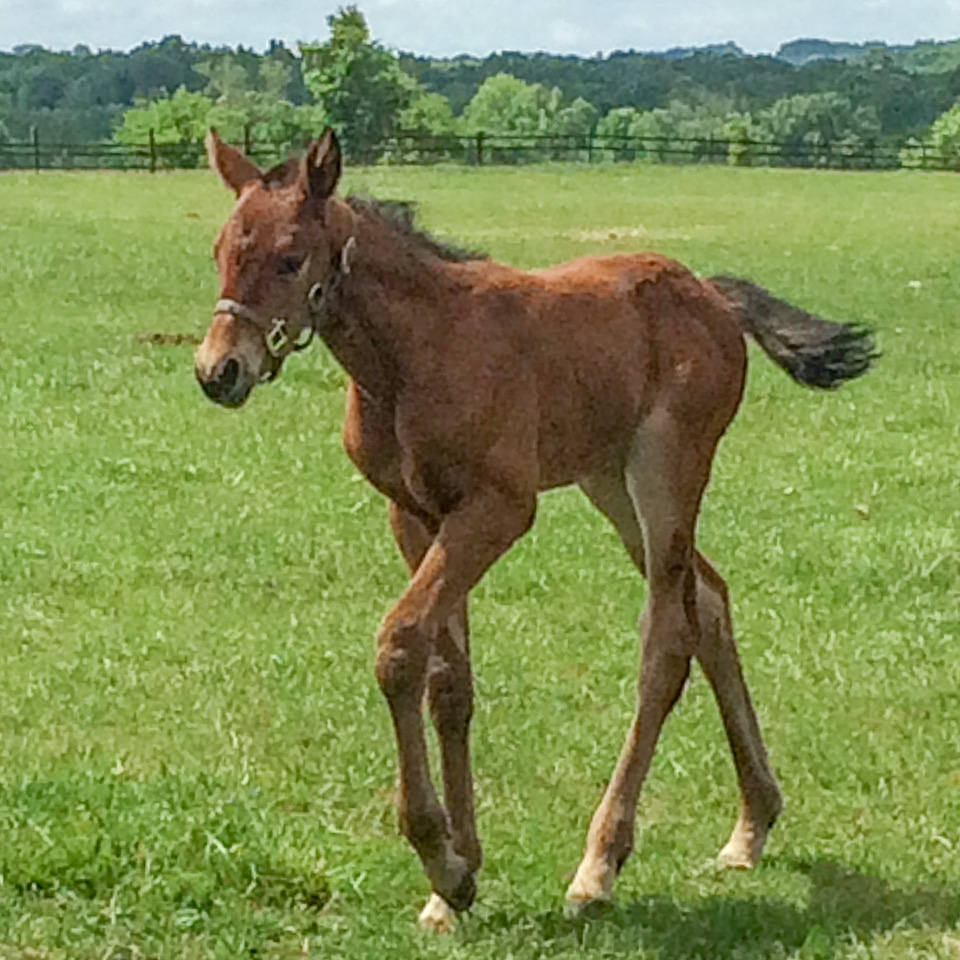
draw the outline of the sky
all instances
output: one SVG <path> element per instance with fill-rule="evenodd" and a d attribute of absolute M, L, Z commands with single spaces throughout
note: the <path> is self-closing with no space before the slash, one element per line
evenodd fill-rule
<path fill-rule="evenodd" d="M 694 46 L 733 40 L 750 53 L 774 52 L 781 43 L 804 36 L 846 41 L 884 40 L 893 43 L 911 43 L 918 39 L 960 39 L 960 0 L 659 0 L 419 0 L 358 0 L 376 39 L 395 49 L 442 57 L 462 53 L 481 55 L 500 50 L 543 51 L 588 55 L 620 49 L 661 50 L 676 46 Z M 0 51 L 28 42 L 68 50 L 81 43 L 95 49 L 127 49 L 170 34 L 181 34 L 185 40 L 264 49 L 272 38 L 288 42 L 323 40 L 326 36 L 326 17 L 343 3 L 324 0 L 0 0 Z"/>

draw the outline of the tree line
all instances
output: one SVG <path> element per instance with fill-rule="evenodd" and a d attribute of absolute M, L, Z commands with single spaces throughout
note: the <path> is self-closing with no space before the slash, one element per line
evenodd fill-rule
<path fill-rule="evenodd" d="M 591 58 L 517 53 L 438 59 L 398 54 L 373 41 L 363 13 L 350 6 L 328 18 L 329 38 L 323 43 L 301 45 L 297 52 L 273 41 L 266 52 L 195 45 L 173 36 L 124 54 L 77 48 L 66 54 L 28 46 L 0 56 L 0 139 L 25 140 L 36 127 L 47 142 L 114 141 L 142 145 L 150 138 L 163 148 L 196 155 L 196 144 L 211 124 L 231 139 L 273 144 L 278 152 L 301 144 L 328 123 L 339 130 L 351 157 L 364 163 L 415 151 L 418 140 L 469 137 L 482 133 L 511 139 L 595 137 L 602 157 L 625 159 L 637 154 L 630 141 L 647 140 L 646 157 L 671 160 L 670 141 L 726 142 L 731 163 L 765 162 L 793 151 L 840 150 L 855 158 L 885 139 L 908 143 L 901 159 L 909 163 L 933 149 L 949 164 L 960 158 L 960 116 L 953 107 L 960 95 L 960 44 L 919 45 L 915 48 L 854 47 L 846 59 L 811 40 L 784 46 L 785 58 L 747 56 L 732 45 L 712 50 L 653 55 L 629 51 Z"/>

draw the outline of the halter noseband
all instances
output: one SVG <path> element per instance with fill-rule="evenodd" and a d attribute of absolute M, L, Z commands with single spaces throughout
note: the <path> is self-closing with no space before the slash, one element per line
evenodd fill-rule
<path fill-rule="evenodd" d="M 331 279 L 326 288 L 320 283 L 314 284 L 307 293 L 307 306 L 310 317 L 309 334 L 306 340 L 293 343 L 293 351 L 300 351 L 310 345 L 316 333 L 316 318 L 332 295 L 338 290 L 343 277 L 351 272 L 350 258 L 356 246 L 356 236 L 350 236 L 342 248 Z M 268 353 L 276 359 L 290 343 L 286 319 L 278 317 L 271 319 L 269 329 L 265 330 L 259 317 L 253 310 L 241 302 L 230 298 L 220 298 L 214 306 L 214 314 L 227 314 L 249 323 L 264 332 L 264 343 Z"/>

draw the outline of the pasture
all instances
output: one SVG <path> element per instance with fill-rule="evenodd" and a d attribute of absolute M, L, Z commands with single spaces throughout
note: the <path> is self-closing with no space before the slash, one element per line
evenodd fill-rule
<path fill-rule="evenodd" d="M 523 169 L 373 169 L 348 172 L 348 188 L 419 201 L 422 221 L 437 233 L 530 268 L 590 252 L 659 249 L 699 271 L 742 274 L 824 316 L 875 324 L 884 357 L 872 375 L 831 396 L 804 392 L 754 349 L 746 402 L 721 448 L 700 526 L 700 544 L 730 582 L 743 663 L 788 805 L 756 872 L 719 875 L 709 866 L 736 818 L 737 788 L 713 697 L 698 671 L 667 727 L 641 802 L 638 846 L 604 915 L 564 920 L 561 897 L 632 713 L 637 665 L 636 619 L 645 593 L 610 527 L 573 491 L 544 496 L 535 530 L 480 584 L 472 608 L 478 704 L 473 733 L 479 821 L 486 854 L 478 903 L 450 939 L 418 933 L 414 920 L 429 891 L 416 859 L 395 828 L 393 730 L 372 673 L 374 628 L 405 580 L 378 495 L 357 476 L 339 446 L 344 378 L 320 345 L 297 357 L 239 413 L 213 407 L 193 382 L 191 346 L 149 343 L 140 333 L 203 334 L 218 290 L 209 247 L 232 202 L 212 173 L 6 176 L 0 183 L 0 957 L 37 960 L 344 957 L 758 959 L 960 957 L 960 279 L 960 186 L 953 175 L 811 173 L 771 170 L 543 167 Z"/>

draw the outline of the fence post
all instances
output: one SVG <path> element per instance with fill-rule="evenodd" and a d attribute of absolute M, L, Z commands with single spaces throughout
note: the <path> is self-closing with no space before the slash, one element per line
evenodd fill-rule
<path fill-rule="evenodd" d="M 37 126 L 31 126 L 31 137 L 33 146 L 34 166 L 34 172 L 39 173 L 41 168 L 40 163 L 40 152 L 39 131 Z"/>
<path fill-rule="evenodd" d="M 252 144 L 251 126 L 249 123 L 244 125 L 243 133 L 244 143 L 244 153 L 249 156 L 251 152 Z"/>
<path fill-rule="evenodd" d="M 155 132 L 153 128 L 149 128 L 149 168 L 151 173 L 155 173 L 157 168 L 157 153 L 155 136 Z"/>
<path fill-rule="evenodd" d="M 484 161 L 483 148 L 485 135 L 483 131 L 478 131 L 475 138 L 476 148 L 476 162 L 478 166 L 482 166 Z"/>
<path fill-rule="evenodd" d="M 587 133 L 587 160 L 588 164 L 593 164 L 593 140 L 595 132 L 595 128 L 591 128 Z"/>

